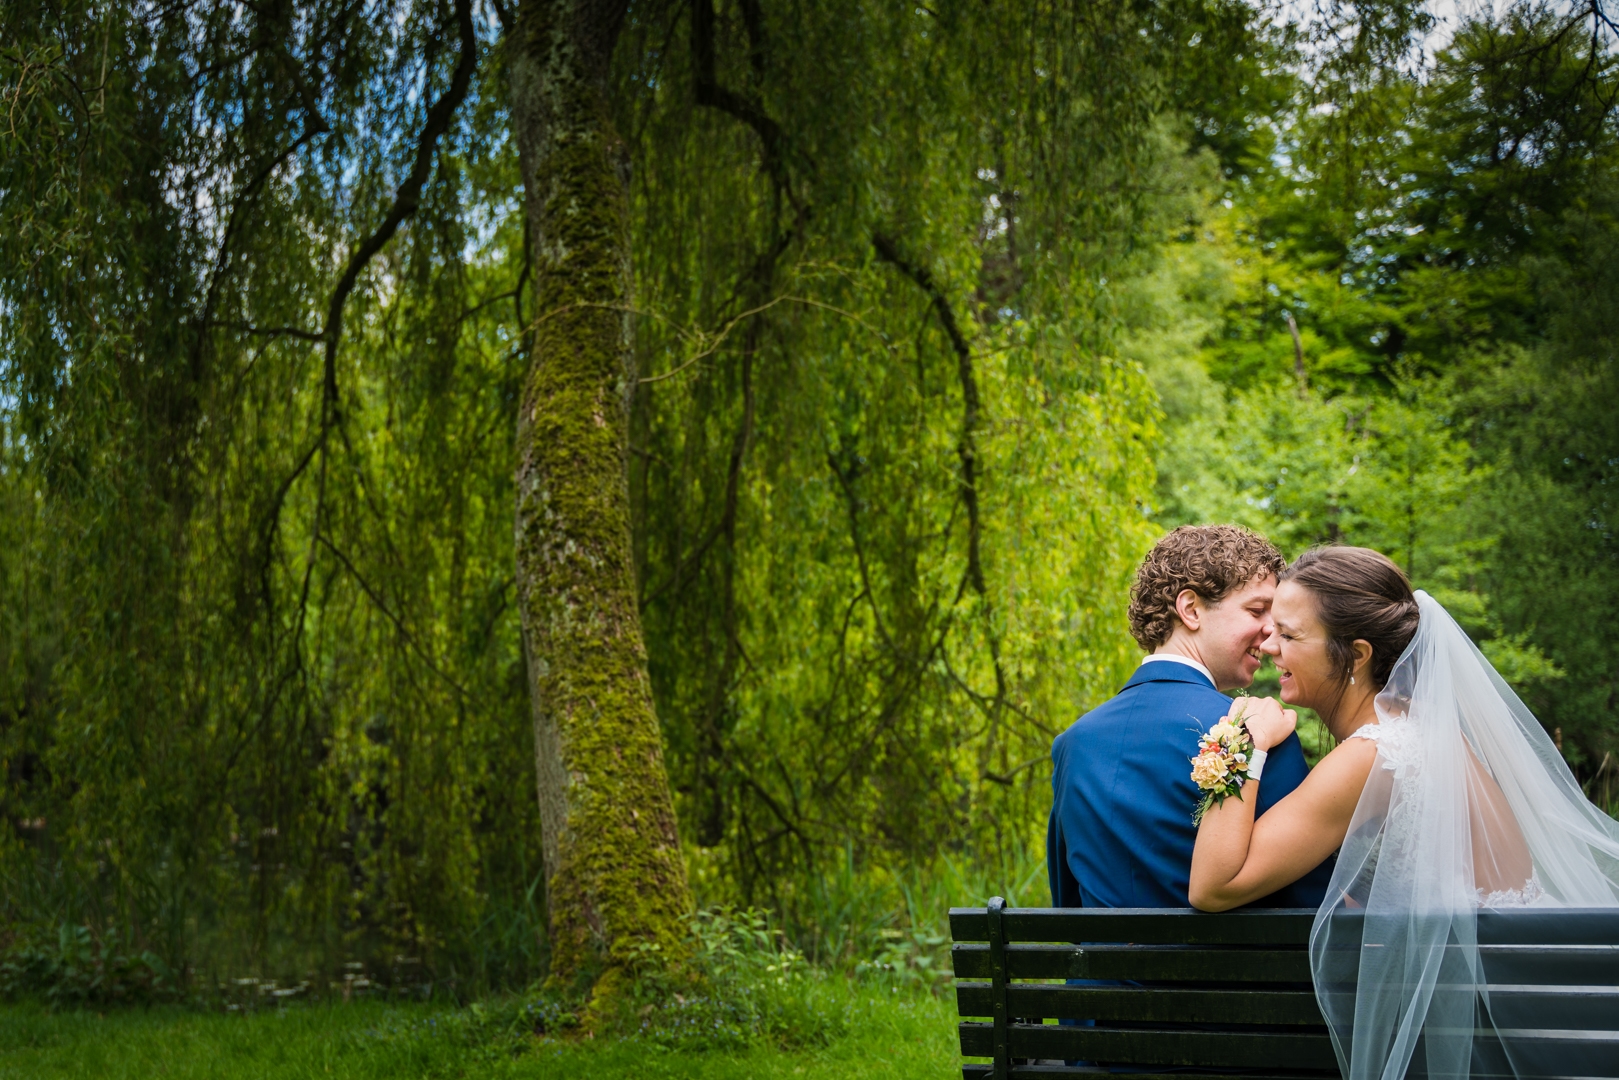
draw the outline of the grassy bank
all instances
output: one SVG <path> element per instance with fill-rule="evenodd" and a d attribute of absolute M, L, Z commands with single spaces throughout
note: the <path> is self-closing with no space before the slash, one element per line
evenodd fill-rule
<path fill-rule="evenodd" d="M 769 1039 L 741 1048 L 705 1050 L 701 1039 L 686 1038 L 680 1050 L 639 1038 L 580 1041 L 509 1031 L 484 1019 L 485 1011 L 369 1002 L 294 1006 L 244 1016 L 175 1007 L 117 1010 L 101 1015 L 91 1011 L 51 1011 L 35 1005 L 0 1006 L 0 1080 L 53 1080 L 84 1077 L 100 1080 L 380 1080 L 516 1078 L 715 1078 L 791 1077 L 812 1080 L 881 1076 L 886 1080 L 947 1077 L 957 1065 L 950 1001 L 837 979 L 824 984 L 823 1006 L 841 1013 L 836 1034 L 814 1047 L 789 1049 Z"/>

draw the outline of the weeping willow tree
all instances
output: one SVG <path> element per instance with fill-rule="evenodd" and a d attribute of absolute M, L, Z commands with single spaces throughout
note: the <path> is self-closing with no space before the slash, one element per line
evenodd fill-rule
<path fill-rule="evenodd" d="M 1127 577 L 1148 540 L 1158 402 L 1140 367 L 1117 356 L 1134 318 L 1121 285 L 1152 271 L 1161 239 L 1185 227 L 1254 111 L 1245 87 L 1280 48 L 1247 3 L 769 3 L 410 0 L 361 6 L 302 0 L 267 7 L 13 2 L 0 55 L 6 106 L 0 174 L 0 361 L 2 365 L 0 751 L 5 770 L 1 919 L 18 934 L 67 918 L 123 949 L 153 951 L 177 976 L 394 956 L 391 978 L 524 979 L 544 964 L 535 913 L 547 900 L 555 978 L 621 974 L 674 938 L 693 864 L 698 897 L 794 905 L 831 859 L 923 865 L 945 848 L 976 857 L 1033 839 L 1045 812 L 1045 748 L 1076 711 L 1113 689 L 1134 658 L 1121 615 Z"/>
<path fill-rule="evenodd" d="M 6 827 L 0 834 L 5 923 L 26 928 L 60 920 L 88 925 L 108 949 L 153 953 L 176 980 L 259 971 L 294 972 L 347 959 L 401 958 L 388 978 L 522 979 L 541 960 L 529 910 L 540 863 L 522 662 L 513 609 L 510 445 L 522 365 L 512 302 L 522 244 L 501 210 L 516 187 L 498 91 L 489 94 L 488 28 L 465 0 L 457 4 L 291 5 L 7 4 L 3 60 L 8 103 L 0 168 L 0 317 L 3 321 L 6 657 L 0 708 Z"/>
<path fill-rule="evenodd" d="M 522 7 L 515 14 L 512 103 L 537 254 L 534 373 L 520 419 L 519 586 L 553 600 L 527 632 L 548 686 L 537 686 L 543 789 L 558 793 L 550 819 L 568 822 L 548 863 L 584 871 L 552 880 L 555 975 L 585 967 L 583 941 L 605 938 L 609 965 L 626 965 L 667 915 L 674 877 L 656 860 L 674 830 L 627 765 L 655 757 L 633 724 L 651 711 L 637 683 L 633 621 L 621 615 L 617 504 L 619 401 L 629 399 L 639 612 L 689 838 L 702 853 L 709 895 L 792 906 L 793 890 L 854 848 L 867 862 L 926 862 L 943 845 L 1028 841 L 1042 816 L 1045 747 L 1073 712 L 1114 685 L 1133 657 L 1120 616 L 1126 580 L 1146 542 L 1155 402 L 1138 368 L 1113 359 L 1109 276 L 1142 272 L 1162 232 L 1192 212 L 1201 172 L 1169 120 L 1175 65 L 1203 29 L 1244 42 L 1250 11 L 1053 5 L 899 10 L 859 3 L 782 10 L 695 2 L 628 9 L 598 4 Z M 618 282 L 624 193 L 635 288 Z M 587 627 L 588 653 L 543 647 Z M 618 360 L 625 314 L 634 326 L 634 363 Z M 605 71 L 603 42 L 618 32 L 617 72 Z"/>
<path fill-rule="evenodd" d="M 789 904 L 792 884 L 853 845 L 869 855 L 916 859 L 1000 834 L 1023 841 L 1039 814 L 1046 747 L 1076 709 L 1111 687 L 1131 655 L 1118 615 L 1125 577 L 1149 535 L 1139 507 L 1150 482 L 1154 402 L 1138 371 L 1112 359 L 1109 277 L 1140 272 L 1156 234 L 1187 211 L 1198 168 L 1165 127 L 1170 65 L 1204 11 L 1139 13 L 1126 5 L 946 5 L 937 11 L 854 4 L 781 9 L 696 2 L 685 12 L 634 19 L 626 32 L 640 61 L 622 125 L 636 140 L 641 376 L 633 473 L 652 664 L 689 834 L 742 897 Z"/>

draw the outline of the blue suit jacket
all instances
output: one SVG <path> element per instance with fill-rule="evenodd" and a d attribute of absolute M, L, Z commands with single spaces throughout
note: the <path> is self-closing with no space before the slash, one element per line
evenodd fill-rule
<path fill-rule="evenodd" d="M 1053 740 L 1053 804 L 1048 831 L 1048 873 L 1054 907 L 1188 907 L 1189 870 L 1196 833 L 1191 816 L 1201 793 L 1189 777 L 1200 734 L 1226 713 L 1231 701 L 1196 669 L 1175 661 L 1143 663 L 1117 696 L 1089 712 Z M 1296 733 L 1268 753 L 1256 811 L 1261 814 L 1298 786 L 1309 771 Z M 1299 881 L 1255 902 L 1255 906 L 1317 907 L 1324 897 L 1334 860 L 1329 859 Z"/>

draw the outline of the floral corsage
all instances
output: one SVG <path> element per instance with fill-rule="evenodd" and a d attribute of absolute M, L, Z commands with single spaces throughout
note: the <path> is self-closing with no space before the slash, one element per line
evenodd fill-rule
<path fill-rule="evenodd" d="M 1240 790 L 1250 779 L 1250 765 L 1255 756 L 1254 743 L 1244 724 L 1240 706 L 1234 715 L 1218 722 L 1200 737 L 1199 753 L 1192 761 L 1191 778 L 1204 793 L 1193 812 L 1194 824 L 1199 823 L 1207 811 L 1232 796 L 1239 796 Z"/>

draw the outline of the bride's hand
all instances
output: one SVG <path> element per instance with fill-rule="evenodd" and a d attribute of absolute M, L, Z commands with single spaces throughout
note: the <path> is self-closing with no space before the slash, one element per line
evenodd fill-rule
<path fill-rule="evenodd" d="M 1286 739 L 1296 729 L 1297 715 L 1294 710 L 1284 708 L 1276 699 L 1266 697 L 1262 698 L 1237 698 L 1227 716 L 1233 718 L 1240 714 L 1257 750 L 1268 751 Z"/>

